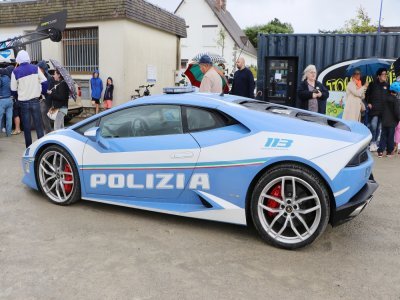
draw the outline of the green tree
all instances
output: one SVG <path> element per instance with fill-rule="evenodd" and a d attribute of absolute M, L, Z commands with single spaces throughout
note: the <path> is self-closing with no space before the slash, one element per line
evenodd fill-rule
<path fill-rule="evenodd" d="M 267 34 L 286 33 L 293 33 L 294 31 L 292 25 L 289 23 L 284 23 L 279 20 L 280 19 L 275 18 L 266 24 L 262 25 L 258 25 L 247 27 L 244 30 L 244 31 L 246 35 L 249 39 L 253 46 L 257 48 L 257 37 L 259 33 Z"/>
<path fill-rule="evenodd" d="M 371 19 L 368 15 L 365 9 L 361 6 L 357 9 L 357 13 L 356 17 L 346 21 L 344 27 L 339 29 L 333 30 L 334 31 L 319 30 L 319 33 L 372 33 L 377 31 L 378 26 L 371 23 Z"/>
<path fill-rule="evenodd" d="M 227 36 L 227 35 L 226 31 L 222 28 L 221 28 L 217 35 L 217 46 L 218 44 L 221 48 L 222 56 L 224 56 L 225 41 Z"/>

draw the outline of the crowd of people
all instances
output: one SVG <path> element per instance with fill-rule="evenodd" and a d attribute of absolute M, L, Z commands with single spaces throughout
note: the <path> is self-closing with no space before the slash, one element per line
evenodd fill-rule
<path fill-rule="evenodd" d="M 383 157 L 384 153 L 389 157 L 398 153 L 398 145 L 400 141 L 400 77 L 390 85 L 387 81 L 388 71 L 386 68 L 379 68 L 373 81 L 369 85 L 367 81 L 362 85 L 361 78 L 362 75 L 360 69 L 355 69 L 346 90 L 347 97 L 343 115 L 343 119 L 362 122 L 370 129 L 372 136 L 370 150 L 377 153 L 379 158 Z"/>
<path fill-rule="evenodd" d="M 228 87 L 228 80 L 224 73 L 224 65 L 219 63 L 218 67 L 214 65 L 209 55 L 203 55 L 199 60 L 200 71 L 204 74 L 201 82 L 199 92 L 218 93 L 220 94 L 224 92 L 239 96 L 250 98 L 254 98 L 255 81 L 252 73 L 245 65 L 245 60 L 243 57 L 239 57 L 236 63 L 237 71 L 234 73 L 231 90 L 229 92 L 229 88 L 224 90 L 224 87 Z"/>
<path fill-rule="evenodd" d="M 50 119 L 54 119 L 54 130 L 64 128 L 64 118 L 68 111 L 68 102 L 70 89 L 59 70 L 55 70 L 53 76 L 50 75 L 47 63 L 44 60 L 32 65 L 27 51 L 21 50 L 16 57 L 17 67 L 9 66 L 5 68 L 0 68 L 0 124 L 5 124 L 5 130 L 6 136 L 21 133 L 21 121 L 22 121 L 26 148 L 32 143 L 31 130 L 31 123 L 35 128 L 38 139 L 53 130 Z M 378 157 L 382 157 L 385 152 L 388 157 L 399 151 L 400 135 L 400 78 L 389 86 L 387 82 L 388 69 L 382 68 L 377 71 L 375 79 L 370 84 L 361 82 L 362 75 L 360 69 L 355 69 L 346 88 L 346 101 L 342 119 L 362 122 L 370 129 L 372 136 L 370 151 L 378 151 Z M 203 55 L 199 60 L 199 66 L 203 76 L 200 86 L 199 91 L 213 93 L 228 93 L 253 99 L 255 84 L 252 72 L 246 67 L 244 58 L 240 57 L 236 63 L 237 70 L 233 76 L 232 86 L 230 91 L 223 64 L 214 65 L 209 55 Z M 297 93 L 302 108 L 311 111 L 325 114 L 329 92 L 323 84 L 317 80 L 317 71 L 315 65 L 310 65 L 305 68 Z M 103 83 L 99 75 L 99 70 L 94 70 L 90 83 L 92 104 L 95 108 L 95 113 L 98 114 L 102 101 L 105 110 L 111 108 L 113 99 L 114 85 L 111 77 L 107 78 L 106 86 L 103 95 Z M 16 127 L 12 132 L 12 122 Z"/>
<path fill-rule="evenodd" d="M 44 61 L 39 61 L 36 65 L 32 64 L 29 55 L 24 49 L 17 53 L 15 69 L 12 65 L 0 69 L 0 128 L 4 127 L 4 131 L 7 137 L 20 134 L 23 130 L 26 148 L 32 144 L 31 130 L 33 125 L 35 129 L 38 139 L 42 137 L 53 130 L 64 128 L 64 118 L 68 112 L 68 104 L 70 93 L 70 88 L 59 70 L 55 69 L 53 75 L 50 75 L 48 64 Z M 103 90 L 103 85 L 99 75 L 99 71 L 95 71 L 90 81 L 92 97 L 92 103 L 97 114 L 99 111 L 99 106 Z M 104 108 L 108 109 L 112 107 L 113 94 L 114 88 L 112 78 L 108 77 L 106 86 L 103 98 Z M 53 127 L 51 120 L 55 121 Z M 12 131 L 13 123 L 15 128 Z"/>
<path fill-rule="evenodd" d="M 346 100 L 342 118 L 345 120 L 351 120 L 364 123 L 371 131 L 372 139 L 369 148 L 371 152 L 377 152 L 378 157 L 381 158 L 385 152 L 387 157 L 400 153 L 398 147 L 400 140 L 400 77 L 390 85 L 387 81 L 388 71 L 385 67 L 377 70 L 375 79 L 369 84 L 366 80 L 364 85 L 361 80 L 362 76 L 361 70 L 356 68 L 353 71 L 351 78 L 346 87 Z M 322 83 L 316 80 L 317 74 L 315 65 L 309 65 L 304 69 L 302 81 L 297 90 L 298 96 L 301 101 L 301 108 L 311 111 L 325 114 L 327 101 L 330 92 L 324 87 Z"/>

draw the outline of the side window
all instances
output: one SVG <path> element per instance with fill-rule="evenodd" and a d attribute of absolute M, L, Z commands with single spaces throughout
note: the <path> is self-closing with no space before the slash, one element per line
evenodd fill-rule
<path fill-rule="evenodd" d="M 76 129 L 75 131 L 83 135 L 87 130 L 93 127 L 96 127 L 96 125 L 98 121 L 98 119 L 95 120 L 90 122 Z"/>
<path fill-rule="evenodd" d="M 145 106 L 138 106 L 118 111 L 103 117 L 100 122 L 99 126 L 101 130 L 101 136 L 108 138 L 136 137 L 143 136 L 151 136 L 160 135 L 179 134 L 183 132 L 181 117 L 181 111 L 180 106 L 172 105 L 147 105 Z"/>
<path fill-rule="evenodd" d="M 235 120 L 221 113 L 211 110 L 204 109 L 200 108 L 190 107 L 186 107 L 186 113 L 188 128 L 189 132 L 197 131 L 201 131 L 213 129 L 227 126 L 232 125 L 237 123 Z"/>

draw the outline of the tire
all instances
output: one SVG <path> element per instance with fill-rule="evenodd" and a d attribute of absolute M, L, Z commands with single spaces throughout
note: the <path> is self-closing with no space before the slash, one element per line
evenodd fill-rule
<path fill-rule="evenodd" d="M 274 167 L 266 172 L 258 181 L 253 191 L 250 206 L 252 219 L 255 227 L 262 239 L 271 245 L 281 248 L 290 249 L 295 249 L 303 247 L 310 244 L 324 232 L 328 223 L 330 214 L 330 200 L 327 188 L 322 179 L 313 172 L 303 166 L 291 163 L 286 163 Z"/>
<path fill-rule="evenodd" d="M 53 28 L 52 28 L 48 29 L 48 31 L 49 37 L 52 42 L 60 42 L 62 39 L 62 34 L 60 30 Z"/>
<path fill-rule="evenodd" d="M 59 205 L 69 205 L 81 199 L 81 185 L 78 170 L 71 156 L 66 150 L 59 146 L 54 145 L 47 148 L 40 154 L 36 168 L 36 177 L 37 183 L 42 193 L 52 202 Z"/>

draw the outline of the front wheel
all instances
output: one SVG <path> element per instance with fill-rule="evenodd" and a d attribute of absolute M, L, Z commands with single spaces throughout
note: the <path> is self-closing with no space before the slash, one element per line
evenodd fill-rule
<path fill-rule="evenodd" d="M 329 196 L 325 184 L 321 178 L 306 168 L 299 165 L 287 163 L 277 166 L 266 172 L 257 183 L 253 192 L 250 205 L 252 218 L 255 226 L 261 237 L 268 243 L 274 246 L 287 249 L 294 249 L 303 247 L 313 242 L 326 228 L 329 218 L 330 213 Z"/>
<path fill-rule="evenodd" d="M 36 168 L 37 181 L 40 189 L 47 197 L 52 202 L 61 205 L 69 205 L 79 200 L 81 196 L 81 189 L 78 171 L 72 158 L 66 150 L 58 146 L 50 146 L 40 154 Z"/>

